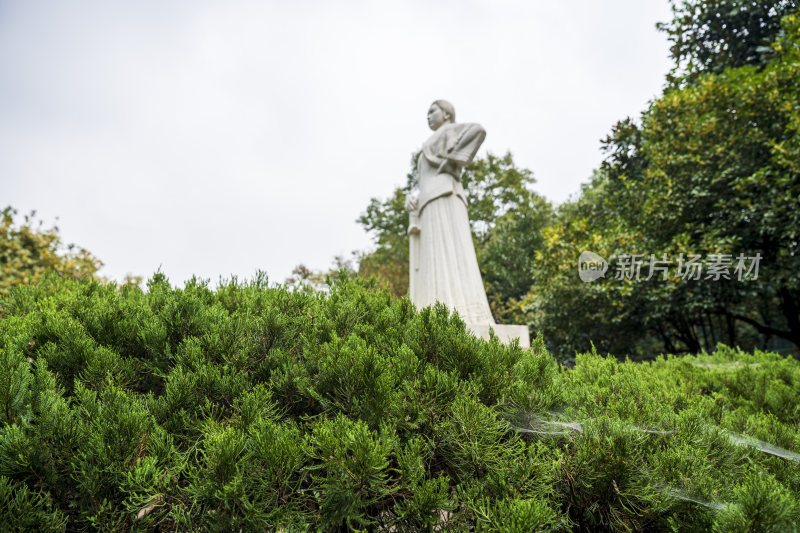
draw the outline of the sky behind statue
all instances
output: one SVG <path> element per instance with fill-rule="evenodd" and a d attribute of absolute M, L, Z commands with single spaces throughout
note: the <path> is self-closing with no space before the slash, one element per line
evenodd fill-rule
<path fill-rule="evenodd" d="M 298 262 L 317 269 L 329 267 L 333 256 L 368 247 L 371 241 L 355 221 L 373 195 L 383 197 L 404 181 L 411 156 L 427 133 L 426 111 L 433 100 L 444 97 L 457 105 L 459 121 L 480 121 L 489 133 L 479 154 L 512 152 L 518 165 L 534 171 L 537 192 L 558 204 L 577 192 L 601 161 L 600 142 L 615 121 L 640 112 L 660 91 L 669 66 L 667 41 L 654 24 L 671 18 L 667 1 L 614 0 L 565 3 L 534 1 L 274 2 L 150 1 L 121 3 L 100 1 L 50 2 L 0 2 L 0 208 L 10 204 L 24 212 L 34 209 L 49 224 L 57 218 L 64 240 L 87 248 L 107 264 L 101 273 L 119 280 L 127 273 L 149 276 L 159 267 L 176 284 L 195 274 L 216 281 L 219 276 L 250 277 L 260 268 L 274 281 L 282 282 Z"/>

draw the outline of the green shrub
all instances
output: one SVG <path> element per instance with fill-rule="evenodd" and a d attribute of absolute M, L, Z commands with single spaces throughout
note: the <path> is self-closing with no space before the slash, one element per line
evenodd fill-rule
<path fill-rule="evenodd" d="M 797 361 L 762 352 L 748 354 L 722 346 L 713 354 L 660 358 L 648 363 L 621 362 L 593 353 L 578 355 L 574 369 L 561 369 L 536 338 L 530 351 L 472 337 L 461 319 L 442 306 L 419 310 L 362 280 L 334 279 L 329 294 L 270 286 L 262 275 L 247 284 L 234 279 L 213 290 L 197 279 L 175 289 L 158 273 L 143 291 L 136 287 L 48 277 L 37 283 L 13 288 L 0 302 L 0 530 L 82 531 L 273 531 L 336 530 L 404 531 L 463 530 L 498 531 L 787 531 L 800 519 L 800 431 L 800 366 Z"/>

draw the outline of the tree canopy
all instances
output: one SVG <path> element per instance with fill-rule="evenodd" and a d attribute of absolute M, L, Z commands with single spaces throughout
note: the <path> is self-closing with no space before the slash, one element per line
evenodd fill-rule
<path fill-rule="evenodd" d="M 41 220 L 37 221 L 35 212 L 23 216 L 21 224 L 14 221 L 19 212 L 11 207 L 7 207 L 0 212 L 0 294 L 7 292 L 9 288 L 15 285 L 32 283 L 40 279 L 49 270 L 53 270 L 66 277 L 81 278 L 94 276 L 103 263 L 85 249 L 70 245 L 64 246 L 60 237 L 58 227 L 45 228 Z"/>
<path fill-rule="evenodd" d="M 675 65 L 670 80 L 675 81 L 692 80 L 704 73 L 720 73 L 726 69 L 750 65 L 761 68 L 771 60 L 775 52 L 772 46 L 775 37 L 782 31 L 781 22 L 783 17 L 794 12 L 800 4 L 795 0 L 671 0 L 673 20 L 656 25 L 668 35 L 671 44 L 670 53 Z"/>

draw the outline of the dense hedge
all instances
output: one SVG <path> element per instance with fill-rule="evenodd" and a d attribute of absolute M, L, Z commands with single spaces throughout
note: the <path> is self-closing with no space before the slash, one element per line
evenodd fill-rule
<path fill-rule="evenodd" d="M 0 531 L 136 531 L 451 530 L 534 531 L 540 530 L 791 531 L 800 519 L 800 472 L 794 450 L 800 450 L 800 364 L 769 353 L 749 355 L 722 346 L 714 355 L 661 358 L 652 363 L 622 363 L 594 354 L 579 355 L 574 369 L 560 369 L 537 338 L 531 351 L 478 340 L 466 333 L 464 323 L 441 307 L 421 311 L 360 281 L 338 280 L 328 294 L 268 287 L 264 277 L 247 283 L 229 281 L 215 291 L 195 280 L 178 290 L 157 274 L 146 289 L 55 279 L 13 289 L 0 302 Z"/>

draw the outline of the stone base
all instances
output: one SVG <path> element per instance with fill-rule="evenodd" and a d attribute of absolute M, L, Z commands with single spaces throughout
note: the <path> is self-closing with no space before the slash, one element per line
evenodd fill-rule
<path fill-rule="evenodd" d="M 487 340 L 489 339 L 489 330 L 493 329 L 495 334 L 502 343 L 509 344 L 512 339 L 518 338 L 520 347 L 524 349 L 530 348 L 530 340 L 528 326 L 524 325 L 483 325 L 467 324 L 467 327 L 477 336 Z"/>

